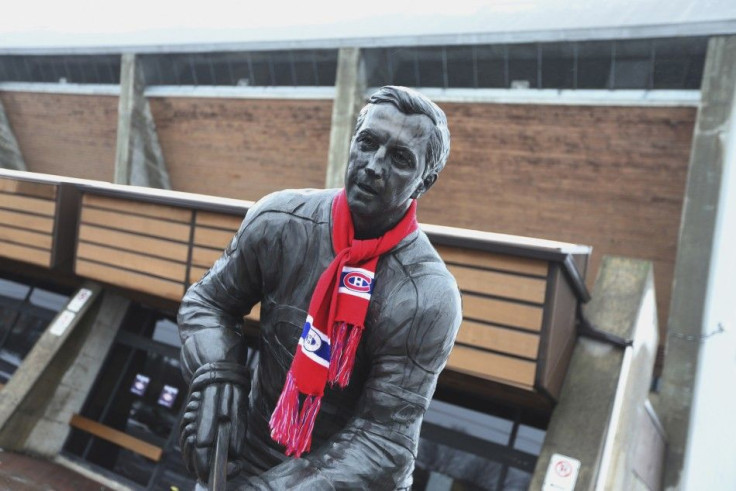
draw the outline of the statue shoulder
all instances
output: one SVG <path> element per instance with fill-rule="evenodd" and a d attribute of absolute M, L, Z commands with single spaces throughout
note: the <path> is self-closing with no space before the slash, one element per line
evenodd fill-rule
<path fill-rule="evenodd" d="M 325 212 L 329 213 L 331 202 L 337 191 L 333 190 L 305 189 L 296 190 L 292 189 L 273 192 L 259 200 L 247 213 L 253 218 L 264 214 L 273 213 L 280 213 L 300 217 L 321 219 Z"/>
<path fill-rule="evenodd" d="M 243 223 L 243 228 L 248 227 L 252 229 L 260 227 L 273 227 L 281 225 L 293 220 L 305 220 L 317 223 L 329 223 L 332 200 L 337 190 L 322 190 L 304 189 L 302 190 L 285 190 L 272 193 L 262 198 L 249 209 Z"/>

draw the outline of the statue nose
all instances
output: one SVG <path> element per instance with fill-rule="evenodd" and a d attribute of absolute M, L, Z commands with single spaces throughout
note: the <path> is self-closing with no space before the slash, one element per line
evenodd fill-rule
<path fill-rule="evenodd" d="M 370 166 L 366 166 L 365 169 L 366 174 L 373 178 L 381 178 L 381 174 L 380 170 L 375 168 L 375 167 Z"/>
<path fill-rule="evenodd" d="M 371 177 L 379 179 L 383 177 L 384 171 L 384 167 L 385 149 L 379 148 L 371 157 L 365 168 L 366 173 Z"/>

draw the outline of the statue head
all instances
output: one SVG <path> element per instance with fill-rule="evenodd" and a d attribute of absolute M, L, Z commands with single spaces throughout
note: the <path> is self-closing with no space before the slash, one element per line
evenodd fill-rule
<path fill-rule="evenodd" d="M 450 137 L 445 114 L 438 106 L 416 91 L 404 87 L 386 86 L 374 93 L 359 114 L 354 135 L 351 142 L 350 155 L 345 180 L 347 195 L 357 234 L 368 236 L 377 236 L 389 229 L 402 218 L 412 201 L 424 194 L 435 182 L 440 171 L 444 168 L 450 150 Z"/>

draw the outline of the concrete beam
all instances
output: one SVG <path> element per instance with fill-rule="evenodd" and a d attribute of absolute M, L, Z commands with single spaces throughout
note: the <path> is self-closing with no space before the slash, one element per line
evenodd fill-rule
<path fill-rule="evenodd" d="M 331 124 L 330 143 L 325 188 L 342 187 L 348 160 L 350 143 L 354 130 L 358 114 L 364 103 L 365 83 L 365 71 L 360 48 L 340 48 L 338 58 L 335 100 L 334 98 Z"/>
<path fill-rule="evenodd" d="M 52 390 L 51 397 L 26 440 L 22 443 L 23 451 L 32 454 L 52 458 L 59 454 L 70 431 L 69 420 L 73 414 L 79 413 L 93 385 L 128 310 L 131 301 L 110 291 L 105 291 L 98 312 L 87 321 L 92 323 L 87 334 L 81 341 L 82 345 L 76 357 L 59 382 Z"/>
<path fill-rule="evenodd" d="M 0 102 L 0 168 L 10 169 L 24 171 L 28 171 L 16 139 L 13 132 L 1 101 Z"/>
<path fill-rule="evenodd" d="M 80 340 L 85 338 L 90 324 L 87 313 L 98 308 L 97 300 L 102 288 L 94 282 L 86 282 L 48 326 L 6 385 L 0 392 L 0 447 L 22 451 L 22 444 L 31 432 L 63 374 L 75 359 L 81 346 Z"/>
<path fill-rule="evenodd" d="M 133 53 L 122 54 L 121 71 L 121 83 L 119 105 L 114 183 L 167 189 L 171 189 L 170 181 L 157 135 L 154 121 L 149 104 L 144 95 L 145 83 L 142 66 Z"/>
<path fill-rule="evenodd" d="M 580 338 L 576 345 L 558 403 L 553 413 L 529 489 L 542 489 L 552 456 L 556 453 L 581 461 L 575 490 L 616 489 L 634 489 L 633 450 L 641 443 L 635 438 L 647 397 L 657 346 L 657 325 L 652 266 L 650 262 L 604 256 L 590 301 L 585 310 L 588 319 L 602 330 L 633 340 L 633 345 L 623 350 L 596 340 Z"/>
<path fill-rule="evenodd" d="M 669 448 L 665 468 L 664 484 L 666 489 L 680 489 L 683 464 L 690 429 L 693 392 L 701 342 L 704 332 L 706 299 L 712 272 L 712 257 L 724 168 L 734 162 L 728 162 L 726 148 L 736 135 L 736 36 L 710 38 L 701 88 L 701 101 L 695 125 L 674 274 L 674 280 L 668 324 L 668 339 L 657 407 L 669 437 Z"/>

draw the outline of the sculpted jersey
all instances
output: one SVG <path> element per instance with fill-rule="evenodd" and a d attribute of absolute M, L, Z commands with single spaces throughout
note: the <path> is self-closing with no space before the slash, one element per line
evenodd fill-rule
<path fill-rule="evenodd" d="M 311 452 L 298 459 L 284 456 L 282 447 L 270 438 L 268 422 L 279 396 L 307 315 L 306 311 L 318 277 L 335 256 L 331 239 L 331 204 L 337 190 L 318 191 L 286 191 L 269 195 L 252 208 L 228 248 L 205 277 L 189 289 L 181 304 L 179 323 L 183 344 L 182 359 L 186 376 L 208 361 L 230 361 L 238 350 L 227 348 L 240 342 L 241 319 L 256 303 L 261 302 L 259 360 L 253 378 L 247 414 L 244 487 L 262 489 L 393 489 L 410 487 L 422 418 L 434 391 L 438 375 L 446 363 L 461 320 L 460 298 L 456 283 L 422 231 L 412 233 L 379 260 L 375 276 L 375 284 L 350 383 L 344 390 L 327 388 L 315 426 Z M 196 343 L 197 338 L 207 336 L 207 343 Z M 218 349 L 211 348 L 214 335 Z"/>

